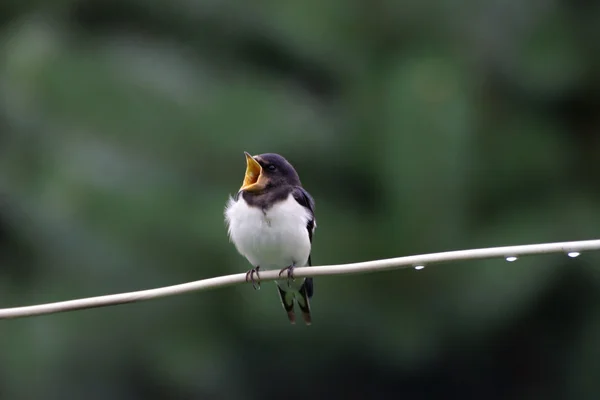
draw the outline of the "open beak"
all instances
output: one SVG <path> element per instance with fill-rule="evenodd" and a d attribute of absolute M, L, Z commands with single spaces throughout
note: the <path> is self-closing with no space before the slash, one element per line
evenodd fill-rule
<path fill-rule="evenodd" d="M 243 184 L 239 190 L 244 190 L 251 191 L 260 189 L 258 183 L 260 176 L 262 172 L 262 168 L 258 162 L 247 152 L 244 153 L 246 157 L 246 161 L 247 165 L 244 179 Z"/>

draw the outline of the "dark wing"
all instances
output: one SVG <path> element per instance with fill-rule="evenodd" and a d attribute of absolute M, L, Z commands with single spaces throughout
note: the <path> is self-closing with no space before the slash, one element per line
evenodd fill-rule
<path fill-rule="evenodd" d="M 312 238 L 314 231 L 316 227 L 316 222 L 314 210 L 315 210 L 315 204 L 313 199 L 309 193 L 303 188 L 299 186 L 293 188 L 292 194 L 295 200 L 301 205 L 308 209 L 310 212 L 311 217 L 307 223 L 307 228 L 309 236 L 310 241 L 312 244 Z"/>
<path fill-rule="evenodd" d="M 309 193 L 303 188 L 299 186 L 295 186 L 292 192 L 294 199 L 301 205 L 308 209 L 311 217 L 307 223 L 307 228 L 309 239 L 312 245 L 312 239 L 314 231 L 316 228 L 316 222 L 314 210 L 315 210 L 315 204 L 313 199 Z M 310 299 L 313 296 L 314 288 L 313 278 L 307 278 L 303 286 L 306 288 L 306 293 Z M 308 265 L 311 266 L 312 265 L 311 256 L 309 255 L 308 261 Z M 308 304 L 306 305 L 309 315 L 310 315 Z M 303 308 L 303 312 L 307 313 L 306 312 Z"/>

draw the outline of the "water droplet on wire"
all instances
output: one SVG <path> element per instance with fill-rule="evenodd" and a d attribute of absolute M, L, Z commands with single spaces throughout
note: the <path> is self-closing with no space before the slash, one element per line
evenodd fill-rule
<path fill-rule="evenodd" d="M 517 260 L 519 258 L 515 256 L 508 256 L 507 258 L 506 256 L 506 261 L 511 262 L 513 262 Z"/>
<path fill-rule="evenodd" d="M 574 252 L 569 252 L 567 255 L 572 258 L 578 257 L 580 254 L 580 252 L 572 251 Z"/>
<path fill-rule="evenodd" d="M 418 265 L 414 267 L 416 271 L 417 270 L 420 270 L 425 268 L 425 266 L 423 265 Z"/>

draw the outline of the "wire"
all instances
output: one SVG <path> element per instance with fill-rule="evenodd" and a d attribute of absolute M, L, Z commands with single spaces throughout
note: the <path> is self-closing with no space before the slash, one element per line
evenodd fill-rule
<path fill-rule="evenodd" d="M 308 267 L 299 267 L 294 270 L 295 278 L 322 276 L 365 273 L 412 267 L 419 270 L 431 265 L 446 262 L 504 257 L 508 262 L 514 262 L 521 256 L 552 253 L 564 253 L 573 258 L 578 256 L 585 251 L 600 250 L 600 240 L 577 241 L 524 245 L 464 250 L 434 253 L 346 264 Z M 236 274 L 211 278 L 177 285 L 153 289 L 117 294 L 28 306 L 0 309 L 0 319 L 18 318 L 123 304 L 143 301 L 198 291 L 214 289 L 245 283 L 245 273 Z M 261 271 L 260 276 L 261 281 L 271 281 L 285 278 L 278 277 L 279 271 Z"/>

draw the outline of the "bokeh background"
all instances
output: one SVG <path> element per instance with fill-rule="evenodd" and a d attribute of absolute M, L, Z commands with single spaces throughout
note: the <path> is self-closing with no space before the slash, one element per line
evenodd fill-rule
<path fill-rule="evenodd" d="M 223 217 L 224 202 L 240 187 L 245 166 L 243 153 L 279 152 L 291 161 L 317 202 L 318 227 L 312 256 L 316 266 L 456 249 L 596 238 L 600 227 L 600 7 L 598 2 L 545 0 L 426 1 L 330 0 L 240 2 L 228 0 L 66 0 L 51 2 L 25 0 L 0 2 L 0 308 L 158 287 L 247 270 L 248 265 L 227 240 Z M 416 399 L 600 399 L 600 253 L 585 252 L 575 260 L 561 254 L 523 258 L 512 264 L 502 260 L 473 261 L 373 274 L 319 278 L 315 284 L 313 327 L 289 325 L 271 283 L 258 292 L 246 285 L 135 304 L 0 322 L 0 399 L 329 399 L 333 398 Z"/>

